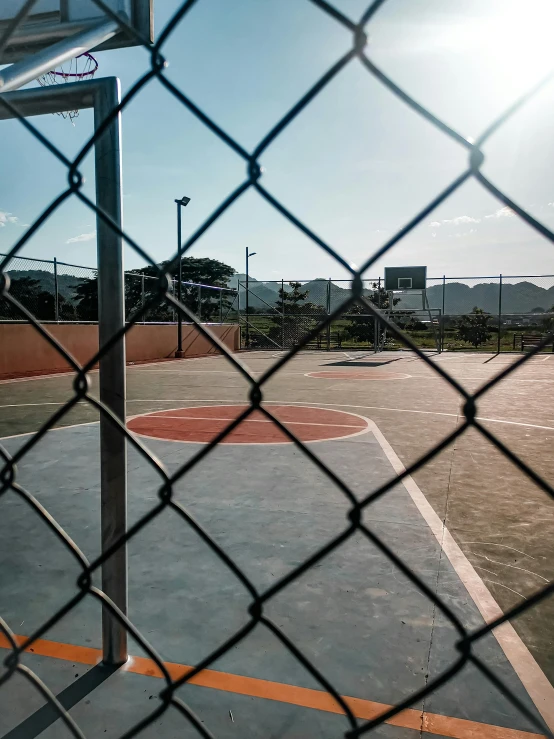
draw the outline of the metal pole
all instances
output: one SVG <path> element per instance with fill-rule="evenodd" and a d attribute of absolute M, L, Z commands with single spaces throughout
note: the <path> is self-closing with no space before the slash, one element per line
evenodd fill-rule
<path fill-rule="evenodd" d="M 248 254 L 249 250 L 248 245 L 245 250 L 246 270 L 245 276 L 246 278 L 245 282 L 246 288 L 245 298 L 246 316 L 245 339 L 245 348 L 249 349 L 250 345 L 249 326 L 249 259 Z"/>
<path fill-rule="evenodd" d="M 219 324 L 223 323 L 223 314 L 222 305 L 223 291 L 220 291 L 219 298 Z"/>
<path fill-rule="evenodd" d="M 326 307 L 327 315 L 329 316 L 331 312 L 331 278 L 329 278 L 327 285 L 327 290 Z M 327 347 L 327 351 L 330 351 L 330 325 L 328 322 L 326 332 Z"/>
<path fill-rule="evenodd" d="M 102 551 L 106 551 L 117 540 L 125 534 L 127 514 L 127 481 L 126 436 L 102 413 L 100 419 L 101 505 L 101 529 Z M 124 303 L 124 279 L 122 237 L 97 215 L 98 285 L 98 324 L 99 344 L 100 348 L 125 326 Z M 96 189 L 96 201 L 100 210 L 107 215 L 121 228 L 122 223 L 121 140 L 121 115 L 118 115 L 95 143 Z M 100 359 L 99 389 L 101 402 L 124 424 L 126 419 L 125 339 L 121 337 Z M 127 549 L 124 543 L 102 564 L 102 590 L 118 607 L 123 614 L 127 615 Z M 122 664 L 128 659 L 126 629 L 104 608 L 102 614 L 103 662 L 112 665 Z M 120 82 L 115 78 L 106 78 L 96 94 L 94 120 L 96 131 L 120 101 Z"/>
<path fill-rule="evenodd" d="M 201 296 L 201 285 L 199 285 L 198 288 L 198 317 L 200 320 L 202 315 Z"/>
<path fill-rule="evenodd" d="M 180 304 L 182 300 L 182 252 L 181 229 L 181 204 L 177 202 L 177 228 L 178 250 L 178 271 L 177 294 L 177 299 Z M 177 320 L 177 350 L 175 354 L 176 358 L 183 358 L 182 339 L 182 314 L 179 309 Z"/>
<path fill-rule="evenodd" d="M 240 281 L 237 276 L 237 322 L 239 325 L 239 349 L 242 349 L 242 327 L 240 324 Z"/>
<path fill-rule="evenodd" d="M 57 264 L 57 260 L 54 256 L 53 262 L 54 276 L 54 296 L 55 300 L 54 303 L 54 307 L 55 321 L 59 323 L 59 306 L 58 277 Z"/>
<path fill-rule="evenodd" d="M 145 300 L 145 277 L 143 273 L 141 276 L 141 306 L 144 306 Z"/>
<path fill-rule="evenodd" d="M 499 276 L 499 292 L 498 315 L 498 326 L 497 349 L 497 353 L 500 353 L 501 347 L 501 338 L 502 312 L 502 286 L 503 282 L 502 273 Z"/>
<path fill-rule="evenodd" d="M 285 345 L 285 300 L 284 285 L 284 281 L 282 278 L 281 283 L 282 284 L 281 291 L 281 348 L 284 349 Z"/>

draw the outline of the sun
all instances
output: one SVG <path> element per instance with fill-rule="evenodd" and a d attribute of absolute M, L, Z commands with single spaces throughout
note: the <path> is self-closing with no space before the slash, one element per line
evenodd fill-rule
<path fill-rule="evenodd" d="M 467 55 L 482 64 L 483 76 L 492 76 L 497 84 L 518 94 L 540 80 L 554 69 L 554 46 L 552 42 L 552 30 L 554 26 L 554 0 L 502 0 L 502 2 L 492 3 L 488 14 L 475 16 L 448 28 L 441 34 L 440 45 L 448 47 L 452 51 Z"/>

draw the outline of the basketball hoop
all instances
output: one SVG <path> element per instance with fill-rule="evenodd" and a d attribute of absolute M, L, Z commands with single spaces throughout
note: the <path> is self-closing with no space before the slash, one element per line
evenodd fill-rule
<path fill-rule="evenodd" d="M 46 72 L 44 75 L 40 76 L 37 80 L 41 86 L 46 87 L 52 85 L 91 79 L 93 78 L 99 66 L 97 61 L 92 54 L 86 52 L 76 57 L 71 59 L 58 69 Z M 64 118 L 68 118 L 74 125 L 73 121 L 79 114 L 79 110 L 73 110 L 70 111 L 56 113 Z"/>

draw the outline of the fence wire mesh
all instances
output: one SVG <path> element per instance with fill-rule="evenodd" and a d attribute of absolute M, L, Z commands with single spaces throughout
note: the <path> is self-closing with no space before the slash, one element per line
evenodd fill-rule
<path fill-rule="evenodd" d="M 257 626 L 270 630 L 343 710 L 346 722 L 345 737 L 363 736 L 438 689 L 471 662 L 543 735 L 554 736 L 477 654 L 475 645 L 495 628 L 533 608 L 552 593 L 554 584 L 550 582 L 520 604 L 476 630 L 467 630 L 449 606 L 364 521 L 364 513 L 406 477 L 416 472 L 470 429 L 478 433 L 552 499 L 553 487 L 477 419 L 478 404 L 488 392 L 525 364 L 552 340 L 552 333 L 544 336 L 530 351 L 471 394 L 442 365 L 431 362 L 425 353 L 366 297 L 363 276 L 369 268 L 469 179 L 473 179 L 552 243 L 554 234 L 491 182 L 481 171 L 484 143 L 552 77 L 551 72 L 542 83 L 517 100 L 474 141 L 470 141 L 413 99 L 377 66 L 365 48 L 375 14 L 388 0 L 375 0 L 358 20 L 352 20 L 325 0 L 310 0 L 317 8 L 352 33 L 352 43 L 338 60 L 272 128 L 252 152 L 246 150 L 165 76 L 164 45 L 198 0 L 184 1 L 152 46 L 99 0 L 92 0 L 144 46 L 151 65 L 123 98 L 110 120 L 124 110 L 150 80 L 156 77 L 164 87 L 245 162 L 247 175 L 184 245 L 184 253 L 248 190 L 252 190 L 335 260 L 351 275 L 351 288 L 346 301 L 322 315 L 315 311 L 313 322 L 292 349 L 284 353 L 258 378 L 200 323 L 202 311 L 212 311 L 212 304 L 192 295 L 189 303 L 178 304 L 170 280 L 152 259 L 148 260 L 156 278 L 143 299 L 131 301 L 125 333 L 154 310 L 182 312 L 250 385 L 249 407 L 175 472 L 168 472 L 111 411 L 88 392 L 87 373 L 111 348 L 113 339 L 103 345 L 85 367 L 78 364 L 40 322 L 40 306 L 30 312 L 15 282 L 8 279 L 9 265 L 32 236 L 68 197 L 75 197 L 115 228 L 115 224 L 82 192 L 81 155 L 72 163 L 37 131 L 31 122 L 20 120 L 67 167 L 70 184 L 32 225 L 1 263 L 4 302 L 24 319 L 70 363 L 75 374 L 74 393 L 12 457 L 2 449 L 1 495 L 12 494 L 23 500 L 75 558 L 82 570 L 74 597 L 56 612 L 45 614 L 44 623 L 20 643 L 7 623 L 0 621 L 0 630 L 11 645 L 0 680 L 0 687 L 17 672 L 33 684 L 74 737 L 84 737 L 83 732 L 42 680 L 22 662 L 22 654 L 85 598 L 97 599 L 124 627 L 156 665 L 165 679 L 159 702 L 146 718 L 129 727 L 124 737 L 137 736 L 173 705 L 202 737 L 212 737 L 208 727 L 192 712 L 176 691 L 242 641 Z M 267 190 L 262 181 L 261 156 L 282 132 L 347 65 L 357 64 L 430 124 L 467 150 L 469 164 L 454 180 L 358 268 L 353 267 Z M 410 349 L 459 395 L 462 402 L 463 423 L 400 474 L 359 500 L 337 472 L 328 467 L 263 405 L 264 387 L 303 348 L 346 312 L 360 309 L 377 318 L 388 334 Z M 324 674 L 267 614 L 266 605 L 289 585 L 356 534 L 363 535 L 430 600 L 456 630 L 458 655 L 454 662 L 418 690 L 371 720 L 360 721 L 333 685 L 333 676 Z M 346 523 L 343 531 L 266 590 L 259 591 L 233 559 L 172 495 L 175 486 L 253 411 L 258 410 L 297 446 L 308 462 L 319 468 L 344 494 Z M 172 679 L 157 651 L 93 581 L 105 561 L 166 509 L 174 511 L 199 535 L 252 597 L 245 625 L 178 679 Z M 78 402 L 88 402 L 112 422 L 162 479 L 157 502 L 125 534 L 91 563 L 87 560 L 77 543 L 18 480 L 16 465 Z M 127 233 L 121 234 L 129 247 L 144 257 L 146 252 Z M 87 144 L 87 151 L 102 133 L 100 129 Z M 176 257 L 166 270 L 174 273 Z M 0 105 L 9 105 L 0 95 Z"/>
<path fill-rule="evenodd" d="M 541 339 L 550 331 L 554 302 L 554 277 L 549 275 L 533 276 L 499 276 L 492 277 L 427 278 L 427 291 L 395 292 L 392 297 L 385 291 L 383 277 L 363 280 L 363 296 L 379 310 L 388 314 L 391 321 L 421 349 L 436 351 L 521 351 L 521 333 Z M 242 326 L 243 347 L 258 349 L 286 349 L 299 345 L 324 316 L 336 312 L 344 304 L 345 308 L 326 329 L 304 344 L 304 348 L 327 349 L 361 349 L 396 350 L 404 346 L 401 340 L 387 333 L 383 325 L 376 330 L 375 317 L 363 304 L 349 305 L 350 281 L 317 279 L 309 281 L 249 281 L 247 290 L 245 282 L 239 282 L 239 320 Z M 475 311 L 484 311 L 483 331 L 471 334 L 465 328 L 475 320 Z"/>
<path fill-rule="evenodd" d="M 98 322 L 98 277 L 96 269 L 53 260 L 32 259 L 25 257 L 12 257 L 6 267 L 4 273 L 10 277 L 10 291 L 35 318 L 41 321 L 80 322 Z M 194 313 L 207 322 L 222 322 L 231 316 L 236 320 L 238 305 L 237 293 L 233 289 L 190 282 L 182 282 L 182 302 Z M 125 272 L 125 310 L 127 319 L 154 297 L 155 303 L 158 293 L 158 278 L 141 270 Z M 141 323 L 175 323 L 177 314 L 174 306 L 163 303 L 152 306 L 141 318 Z M 21 320 L 21 315 L 7 300 L 2 299 L 0 306 L 0 320 Z M 176 296 L 177 280 L 171 279 L 170 290 Z M 0 257 L 8 258 L 3 253 Z"/>

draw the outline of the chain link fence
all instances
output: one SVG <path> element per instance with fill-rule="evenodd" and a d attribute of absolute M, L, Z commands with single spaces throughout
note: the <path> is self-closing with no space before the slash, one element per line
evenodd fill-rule
<path fill-rule="evenodd" d="M 398 292 L 391 295 L 384 291 L 384 277 L 363 280 L 363 295 L 421 349 L 435 351 L 470 351 L 503 352 L 524 351 L 525 345 L 521 337 L 528 336 L 541 340 L 551 330 L 554 313 L 554 275 L 510 276 L 499 275 L 495 277 L 452 277 L 428 278 L 425 296 L 420 292 Z M 285 349 L 301 344 L 322 318 L 345 307 L 326 329 L 304 345 L 308 348 L 334 350 L 351 349 L 397 350 L 404 347 L 403 342 L 386 331 L 385 326 L 378 327 L 373 313 L 363 306 L 348 304 L 350 295 L 349 280 L 310 280 L 250 281 L 247 290 L 245 282 L 239 282 L 240 317 L 243 347 L 257 349 Z M 478 331 L 469 330 L 476 321 L 482 328 Z M 475 318 L 481 311 L 485 314 L 482 318 Z M 543 350 L 553 350 L 549 343 Z"/>
<path fill-rule="evenodd" d="M 44 623 L 20 643 L 14 638 L 13 625 L 0 620 L 0 629 L 11 646 L 4 661 L 5 670 L 0 676 L 0 688 L 18 672 L 42 694 L 73 737 L 84 737 L 83 732 L 47 686 L 22 660 L 23 651 L 33 649 L 33 644 L 84 599 L 96 599 L 115 622 L 128 633 L 157 666 L 166 681 L 149 715 L 134 724 L 131 716 L 125 737 L 135 737 L 173 706 L 201 737 L 211 737 L 208 716 L 205 723 L 195 716 L 176 691 L 239 644 L 255 627 L 268 629 L 342 709 L 345 717 L 345 738 L 364 735 L 437 690 L 469 664 L 489 680 L 543 736 L 554 736 L 480 657 L 476 646 L 492 630 L 533 608 L 552 594 L 554 583 L 547 583 L 511 610 L 480 627 L 469 631 L 445 602 L 372 529 L 364 517 L 374 503 L 472 429 L 503 454 L 507 466 L 513 465 L 553 499 L 553 487 L 478 420 L 479 401 L 552 341 L 552 333 L 546 334 L 527 352 L 471 394 L 442 365 L 431 361 L 426 353 L 367 297 L 363 275 L 463 184 L 473 179 L 549 241 L 554 241 L 554 234 L 485 177 L 482 171 L 484 143 L 552 77 L 552 73 L 517 101 L 475 139 L 470 141 L 418 103 L 375 65 L 366 47 L 374 16 L 388 0 L 376 0 L 354 21 L 325 0 L 310 0 L 320 11 L 351 33 L 352 41 L 345 44 L 344 53 L 275 125 L 252 151 L 248 151 L 165 76 L 164 45 L 197 2 L 184 1 L 152 46 L 99 0 L 92 0 L 145 47 L 146 70 L 73 162 L 68 160 L 2 95 L 0 107 L 7 108 L 67 169 L 70 184 L 35 221 L 0 264 L 3 297 L 13 314 L 28 322 L 70 363 L 75 374 L 74 388 L 67 400 L 36 433 L 30 436 L 13 457 L 3 450 L 0 495 L 22 498 L 43 526 L 47 526 L 74 557 L 81 569 L 75 596 L 57 611 L 44 613 Z M 104 341 L 86 366 L 80 366 L 51 335 L 41 318 L 30 311 L 8 275 L 14 259 L 51 214 L 68 198 L 77 198 L 113 230 L 120 231 L 116 223 L 83 193 L 79 167 L 84 155 L 101 137 L 107 127 L 141 92 L 145 85 L 154 78 L 245 162 L 246 175 L 183 246 L 184 253 L 247 191 L 252 190 L 342 266 L 352 279 L 344 302 L 326 311 L 319 292 L 312 297 L 318 309 L 310 314 L 312 322 L 290 350 L 280 355 L 269 369 L 256 376 L 201 324 L 202 311 L 212 310 L 212 303 L 197 296 L 196 315 L 185 302 L 178 304 L 170 280 L 130 235 L 120 232 L 128 247 L 147 260 L 157 277 L 143 299 L 132 303 L 124 330 Z M 261 161 L 265 151 L 327 85 L 350 64 L 361 64 L 369 75 L 467 152 L 469 162 L 459 175 L 358 268 L 354 268 L 270 192 L 263 183 Z M 337 472 L 328 467 L 280 421 L 263 402 L 265 385 L 300 352 L 348 312 L 359 310 L 376 319 L 389 336 L 411 350 L 460 396 L 462 421 L 449 435 L 381 487 L 358 498 Z M 333 685 L 333 676 L 324 674 L 268 615 L 266 606 L 277 595 L 356 534 L 366 538 L 427 597 L 458 634 L 456 659 L 406 698 L 369 720 L 359 720 Z M 230 432 L 257 409 L 289 438 L 304 455 L 344 493 L 344 530 L 266 589 L 259 591 L 229 553 L 221 549 L 209 532 L 201 527 L 173 494 L 175 483 L 187 476 Z M 157 309 L 179 312 L 205 335 L 249 385 L 249 407 L 175 471 L 168 472 L 105 403 L 89 393 L 87 374 L 98 361 L 108 356 L 125 333 Z M 94 582 L 105 563 L 167 508 L 178 514 L 186 527 L 192 527 L 236 579 L 241 582 L 251 598 L 244 625 L 183 675 L 173 679 L 161 658 L 120 607 Z M 74 540 L 19 481 L 16 464 L 79 402 L 89 402 L 162 478 L 155 505 L 90 563 Z M 176 258 L 166 271 L 173 275 Z M 53 269 L 44 270 L 52 280 Z M 132 293 L 139 292 L 135 281 Z M 67 272 L 70 281 L 77 276 Z"/>
<path fill-rule="evenodd" d="M 10 259 L 4 272 L 10 277 L 10 293 L 40 322 L 98 322 L 98 276 L 97 269 L 64 263 L 56 259 L 50 260 L 35 259 L 17 256 Z M 182 295 L 184 304 L 205 322 L 236 322 L 238 318 L 238 299 L 236 290 L 191 282 L 182 282 Z M 157 297 L 158 279 L 154 276 L 137 271 L 125 273 L 125 312 L 127 320 L 151 299 Z M 140 323 L 176 323 L 177 313 L 174 307 L 163 303 L 145 311 Z M 0 300 L 0 321 L 21 321 L 21 314 L 5 299 Z M 173 279 L 169 288 L 173 295 L 177 294 L 177 281 Z M 0 258 L 7 258 L 6 254 L 0 254 Z"/>

